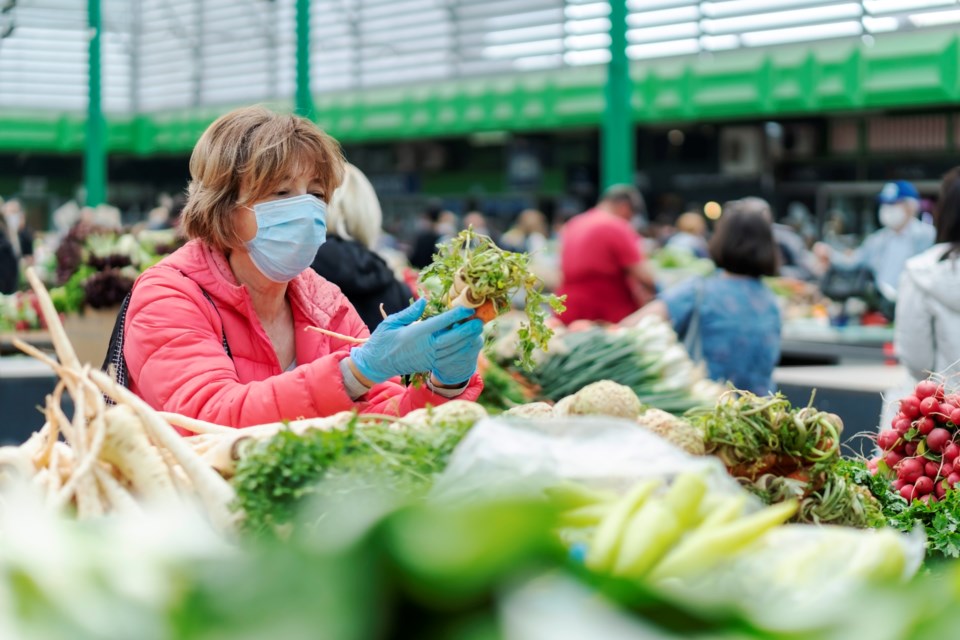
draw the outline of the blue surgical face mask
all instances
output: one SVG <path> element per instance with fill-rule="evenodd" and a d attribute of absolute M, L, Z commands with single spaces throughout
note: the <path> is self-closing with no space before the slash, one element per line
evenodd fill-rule
<path fill-rule="evenodd" d="M 254 265 L 270 280 L 281 283 L 290 281 L 311 265 L 319 248 L 326 240 L 326 204 L 315 196 L 308 194 L 256 204 L 252 208 L 256 217 L 257 229 L 256 236 L 245 244 Z"/>

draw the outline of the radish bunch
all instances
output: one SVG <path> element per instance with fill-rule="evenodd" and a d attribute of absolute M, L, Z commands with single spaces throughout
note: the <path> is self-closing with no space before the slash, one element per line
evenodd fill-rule
<path fill-rule="evenodd" d="M 925 502 L 935 502 L 943 498 L 947 491 L 960 484 L 960 449 L 957 436 L 960 429 L 960 394 L 946 394 L 943 385 L 933 380 L 926 380 L 917 385 L 913 394 L 900 401 L 900 412 L 893 418 L 891 428 L 881 432 L 876 440 L 883 455 L 867 463 L 871 471 L 887 470 L 895 476 L 892 486 L 907 501 L 921 500 Z"/>

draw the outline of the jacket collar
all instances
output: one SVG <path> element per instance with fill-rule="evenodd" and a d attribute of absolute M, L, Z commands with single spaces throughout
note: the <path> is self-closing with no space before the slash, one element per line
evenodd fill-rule
<path fill-rule="evenodd" d="M 193 280 L 216 300 L 226 306 L 243 309 L 249 304 L 250 296 L 245 286 L 239 283 L 233 273 L 226 256 L 221 252 L 197 240 L 192 240 L 180 249 L 163 260 L 161 264 L 178 270 Z M 300 307 L 306 316 L 325 326 L 333 316 L 339 313 L 342 302 L 338 289 L 309 268 L 288 283 L 288 296 L 293 304 Z"/>

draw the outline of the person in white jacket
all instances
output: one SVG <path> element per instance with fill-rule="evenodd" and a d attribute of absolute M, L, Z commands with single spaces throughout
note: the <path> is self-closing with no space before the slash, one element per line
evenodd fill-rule
<path fill-rule="evenodd" d="M 949 379 L 960 372 L 960 266 L 960 167 L 955 167 L 944 176 L 935 215 L 937 242 L 933 247 L 909 260 L 901 277 L 895 315 L 895 348 L 900 359 L 915 381 L 927 378 L 931 372 L 943 374 Z"/>

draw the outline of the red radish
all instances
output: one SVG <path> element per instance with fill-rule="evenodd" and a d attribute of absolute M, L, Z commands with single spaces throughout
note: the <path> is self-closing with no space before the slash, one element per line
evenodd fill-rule
<path fill-rule="evenodd" d="M 937 498 L 939 499 L 944 497 L 946 493 L 947 489 L 946 482 L 945 480 L 935 483 L 935 488 L 934 492 Z"/>
<path fill-rule="evenodd" d="M 950 414 L 950 421 L 955 425 L 960 426 L 960 408 L 957 409 Z"/>
<path fill-rule="evenodd" d="M 954 487 L 958 484 L 960 484 L 960 473 L 956 472 L 949 474 L 947 478 L 947 482 L 950 487 Z"/>
<path fill-rule="evenodd" d="M 894 469 L 897 465 L 903 458 L 903 456 L 893 451 L 888 451 L 884 456 L 884 461 L 890 469 Z"/>
<path fill-rule="evenodd" d="M 907 419 L 914 419 L 920 416 L 920 400 L 914 396 L 909 396 L 901 400 L 900 407 L 901 412 Z"/>
<path fill-rule="evenodd" d="M 934 428 L 927 436 L 926 441 L 929 449 L 935 452 L 942 452 L 945 447 L 950 443 L 951 435 L 949 431 L 943 428 Z"/>
<path fill-rule="evenodd" d="M 916 427 L 921 435 L 927 435 L 935 428 L 935 424 L 934 420 L 929 417 L 923 417 L 916 421 Z"/>
<path fill-rule="evenodd" d="M 899 492 L 902 497 L 909 502 L 913 500 L 914 494 L 914 486 L 911 484 L 905 484 L 900 488 Z"/>
<path fill-rule="evenodd" d="M 909 418 L 901 417 L 893 422 L 893 429 L 897 434 L 902 436 L 908 432 L 912 426 L 912 422 Z"/>
<path fill-rule="evenodd" d="M 921 501 L 927 504 L 934 503 L 938 501 L 935 495 L 927 494 L 917 498 Z"/>
<path fill-rule="evenodd" d="M 945 389 L 942 384 L 938 385 L 934 396 L 938 402 L 945 402 Z"/>
<path fill-rule="evenodd" d="M 929 397 L 933 397 L 937 393 L 938 385 L 932 381 L 926 380 L 917 384 L 914 394 L 918 399 L 922 400 Z"/>
<path fill-rule="evenodd" d="M 935 413 L 939 410 L 939 402 L 933 397 L 929 397 L 923 399 L 920 403 L 920 413 L 924 416 L 929 416 Z"/>
<path fill-rule="evenodd" d="M 920 459 L 914 458 L 905 458 L 900 464 L 898 470 L 898 478 L 903 480 L 908 483 L 915 483 L 917 479 L 925 473 L 924 464 Z"/>
<path fill-rule="evenodd" d="M 956 406 L 960 407 L 960 394 L 952 393 L 954 394 L 947 394 L 944 399 L 945 402 L 952 404 Z"/>
<path fill-rule="evenodd" d="M 930 477 L 922 476 L 914 483 L 914 489 L 917 495 L 926 495 L 930 493 L 934 490 L 934 482 Z"/>
<path fill-rule="evenodd" d="M 940 404 L 940 413 L 944 415 L 944 419 L 949 419 L 952 414 L 958 407 L 951 403 L 944 402 Z"/>
<path fill-rule="evenodd" d="M 905 482 L 899 479 L 896 480 L 895 480 L 891 483 L 893 490 L 899 492 L 903 486 L 905 486 Z"/>
<path fill-rule="evenodd" d="M 954 472 L 954 466 L 949 462 L 944 462 L 940 470 L 940 477 L 946 477 Z"/>
<path fill-rule="evenodd" d="M 877 441 L 879 447 L 885 451 L 893 449 L 897 442 L 899 436 L 893 429 L 882 431 L 879 435 Z"/>
<path fill-rule="evenodd" d="M 916 455 L 918 444 L 917 442 L 907 442 L 904 448 L 904 453 L 909 457 Z"/>
<path fill-rule="evenodd" d="M 924 474 L 928 477 L 932 479 L 936 479 L 940 473 L 940 464 L 932 461 L 928 461 L 924 467 Z"/>
<path fill-rule="evenodd" d="M 951 442 L 944 448 L 943 455 L 944 459 L 950 461 L 955 460 L 960 453 L 960 446 L 953 442 Z"/>

